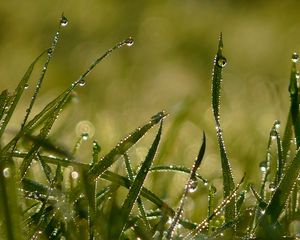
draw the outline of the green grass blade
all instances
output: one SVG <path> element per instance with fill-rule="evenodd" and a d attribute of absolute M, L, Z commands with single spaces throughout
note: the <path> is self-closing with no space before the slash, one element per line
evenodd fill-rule
<path fill-rule="evenodd" d="M 289 112 L 286 125 L 285 128 L 283 137 L 282 141 L 283 155 L 283 163 L 285 167 L 286 163 L 288 155 L 290 148 L 293 131 L 292 128 L 292 120 L 291 113 Z"/>
<path fill-rule="evenodd" d="M 9 108 L 3 121 L 0 127 L 0 138 L 1 138 L 7 125 L 10 120 L 13 113 L 21 97 L 26 86 L 31 75 L 35 65 L 40 58 L 47 52 L 45 51 L 39 55 L 31 64 L 28 68 L 26 72 L 21 80 L 18 85 L 9 104 Z"/>
<path fill-rule="evenodd" d="M 0 119 L 1 121 L 5 112 L 5 108 L 7 104 L 9 97 L 7 88 L 6 90 L 2 91 L 0 97 Z"/>
<path fill-rule="evenodd" d="M 213 212 L 209 217 L 204 220 L 199 224 L 197 226 L 195 229 L 184 237 L 185 240 L 192 239 L 190 238 L 195 237 L 208 226 L 208 222 L 212 220 L 215 217 L 220 214 L 220 212 L 225 208 L 226 210 L 226 204 L 227 206 L 230 202 L 235 200 L 235 195 L 236 197 L 237 192 L 244 180 L 244 175 L 240 182 L 236 185 L 235 189 L 230 193 L 230 195 L 225 198 L 221 203 Z M 229 222 L 235 221 L 235 219 L 231 221 Z"/>
<path fill-rule="evenodd" d="M 292 64 L 291 74 L 290 81 L 289 89 L 290 95 L 291 105 L 290 109 L 292 121 L 294 129 L 294 133 L 296 140 L 297 146 L 297 150 L 300 146 L 300 127 L 299 108 L 299 101 L 297 81 L 298 73 L 297 74 L 296 62 L 293 61 Z"/>
<path fill-rule="evenodd" d="M 264 235 L 269 232 L 275 231 L 275 228 L 271 227 L 278 221 L 279 216 L 284 209 L 286 203 L 288 199 L 291 194 L 297 180 L 300 170 L 300 152 L 298 149 L 296 156 L 291 162 L 287 169 L 285 174 L 279 184 L 274 193 L 268 206 L 267 206 L 265 214 L 261 217 L 259 225 L 257 231 L 259 235 Z"/>
<path fill-rule="evenodd" d="M 223 68 L 226 64 L 226 59 L 223 55 L 223 44 L 222 33 L 219 40 L 218 50 L 214 60 L 214 64 L 212 82 L 212 108 L 216 127 L 217 131 L 217 135 L 220 151 L 221 160 L 223 176 L 223 182 L 224 198 L 230 195 L 235 187 L 234 181 L 230 164 L 226 151 L 225 143 L 224 143 L 222 131 L 220 123 L 220 98 L 221 92 L 222 72 Z M 235 201 L 233 201 L 226 206 L 225 213 L 225 221 L 232 221 L 235 217 Z"/>
<path fill-rule="evenodd" d="M 0 209 L 1 229 L 4 230 L 6 236 L 5 239 L 14 240 L 23 239 L 21 229 L 22 231 L 21 225 L 21 221 L 20 217 L 21 215 L 17 192 L 18 184 L 18 179 L 16 178 L 15 169 L 12 163 L 12 159 L 7 159 L 0 163 Z"/>
<path fill-rule="evenodd" d="M 183 208 L 188 194 L 193 186 L 192 186 L 195 182 L 195 180 L 196 172 L 200 165 L 204 156 L 206 145 L 206 139 L 204 131 L 203 134 L 203 139 L 202 143 L 198 156 L 195 161 L 189 178 L 184 190 L 180 203 L 180 205 L 177 210 L 174 217 L 172 222 L 167 232 L 166 238 L 169 239 L 173 239 L 174 232 L 177 225 L 183 213 Z"/>
<path fill-rule="evenodd" d="M 120 225 L 118 229 L 116 230 L 117 232 L 116 236 L 121 236 L 123 230 L 125 226 L 127 220 L 137 199 L 139 196 L 146 177 L 153 162 L 160 141 L 163 121 L 161 121 L 160 127 L 152 145 L 150 148 L 146 157 L 140 168 L 139 173 L 138 171 L 137 175 L 132 183 L 127 196 L 122 206 L 122 208 L 120 214 Z"/>
<path fill-rule="evenodd" d="M 140 195 L 137 199 L 137 204 L 138 208 L 146 228 L 147 228 L 148 232 L 150 232 L 150 224 L 147 218 L 145 208 L 143 203 L 140 197 Z M 129 157 L 127 153 L 125 153 L 124 156 L 125 163 L 126 169 L 128 176 L 128 177 L 130 181 L 134 181 L 134 176 L 130 161 Z"/>
<path fill-rule="evenodd" d="M 150 172 L 178 172 L 187 174 L 191 174 L 191 170 L 188 168 L 183 166 L 173 165 L 158 165 L 151 167 Z M 195 176 L 197 179 L 202 181 L 204 185 L 207 185 L 208 183 L 207 179 L 203 178 L 202 176 L 197 173 L 196 172 Z"/>
<path fill-rule="evenodd" d="M 43 67 L 39 78 L 37 82 L 35 90 L 30 102 L 29 106 L 26 111 L 26 113 L 21 127 L 22 129 L 25 125 L 31 112 L 33 106 L 35 102 L 40 89 L 42 85 L 42 83 L 49 65 L 50 61 L 51 60 L 56 47 L 59 39 L 61 26 L 61 18 L 60 21 L 58 29 L 53 38 L 51 46 L 47 51 L 48 55 L 47 56 L 46 62 L 45 62 Z M 64 17 L 63 15 L 62 18 Z"/>
<path fill-rule="evenodd" d="M 104 172 L 106 170 L 125 153 L 142 138 L 145 134 L 147 132 L 155 125 L 161 121 L 166 115 L 164 112 L 159 112 L 159 113 L 153 116 L 149 122 L 142 127 L 138 128 L 133 132 L 127 136 L 127 137 L 120 141 L 118 145 L 114 148 L 96 164 L 90 169 L 89 174 L 89 180 L 92 181 L 101 176 Z"/>

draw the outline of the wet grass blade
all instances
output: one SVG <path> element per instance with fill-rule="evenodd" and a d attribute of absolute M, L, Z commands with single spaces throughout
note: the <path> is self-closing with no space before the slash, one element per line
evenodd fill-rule
<path fill-rule="evenodd" d="M 196 177 L 196 172 L 200 165 L 204 156 L 206 145 L 206 139 L 204 131 L 203 133 L 203 139 L 201 147 L 197 158 L 196 159 L 192 168 L 190 176 L 184 190 L 180 203 L 180 205 L 177 210 L 174 217 L 172 222 L 167 232 L 166 237 L 168 239 L 173 239 L 174 232 L 176 227 L 179 222 L 179 221 L 182 216 L 183 212 L 183 208 L 188 194 L 192 188 L 195 188 L 194 184 L 197 183 Z"/>
<path fill-rule="evenodd" d="M 259 236 L 264 236 L 264 235 L 275 231 L 274 224 L 276 224 L 279 216 L 284 209 L 286 203 L 291 194 L 297 180 L 300 170 L 300 151 L 298 150 L 296 155 L 287 168 L 286 172 L 275 191 L 268 206 L 267 205 L 266 211 L 259 221 L 259 225 L 257 231 Z"/>
<path fill-rule="evenodd" d="M 160 141 L 163 121 L 162 120 L 157 134 L 151 147 L 150 148 L 146 157 L 140 168 L 139 173 L 138 171 L 137 175 L 132 183 L 127 196 L 122 206 L 122 208 L 120 214 L 120 226 L 118 227 L 116 236 L 120 237 L 122 233 L 126 223 L 129 218 L 129 216 L 136 201 L 139 196 L 146 177 L 153 162 Z"/>
<path fill-rule="evenodd" d="M 224 198 L 230 195 L 235 187 L 234 181 L 230 164 L 226 151 L 225 143 L 224 143 L 222 131 L 220 123 L 220 97 L 221 93 L 222 71 L 226 64 L 226 59 L 223 55 L 223 44 L 222 33 L 219 40 L 218 50 L 214 60 L 214 64 L 212 80 L 212 107 L 217 133 L 217 135 L 220 151 L 221 160 L 223 176 L 223 182 Z M 235 200 L 226 206 L 225 213 L 225 221 L 230 221 L 235 219 Z"/>
<path fill-rule="evenodd" d="M 144 205 L 140 197 L 140 195 L 137 199 L 137 205 L 139 209 L 140 213 L 146 228 L 147 228 L 148 232 L 150 232 L 150 224 L 147 218 L 147 217 Z M 134 180 L 134 176 L 130 161 L 129 157 L 127 153 L 125 153 L 124 156 L 125 164 L 129 180 L 133 182 Z"/>
<path fill-rule="evenodd" d="M 290 95 L 291 104 L 290 111 L 293 125 L 294 129 L 294 133 L 296 140 L 297 146 L 297 150 L 300 146 L 300 126 L 299 107 L 299 99 L 297 82 L 298 72 L 297 74 L 296 62 L 293 61 L 292 64 L 291 74 L 290 81 L 289 89 Z"/>
<path fill-rule="evenodd" d="M 6 159 L 0 163 L 0 209 L 1 229 L 5 234 L 7 239 L 16 240 L 23 239 L 23 235 L 21 231 L 22 230 L 20 217 L 21 215 L 18 196 L 17 192 L 18 186 L 18 180 L 16 177 L 15 169 L 11 159 Z"/>
<path fill-rule="evenodd" d="M 12 98 L 9 103 L 9 108 L 3 121 L 0 127 L 0 138 L 1 138 L 7 125 L 10 120 L 13 113 L 23 93 L 26 86 L 31 75 L 35 65 L 40 58 L 47 52 L 45 51 L 39 55 L 31 64 L 27 70 L 23 77 L 16 88 Z"/>
<path fill-rule="evenodd" d="M 127 136 L 127 137 L 120 141 L 118 145 L 114 148 L 96 164 L 90 169 L 89 174 L 89 181 L 93 181 L 97 178 L 99 177 L 116 161 L 134 145 L 155 125 L 159 123 L 166 115 L 164 112 L 159 112 L 159 113 L 153 116 L 149 122 L 142 127 L 138 128 L 133 132 Z"/>
<path fill-rule="evenodd" d="M 228 205 L 232 200 L 233 202 L 235 198 L 238 190 L 240 186 L 243 182 L 244 180 L 244 176 L 235 188 L 230 194 L 230 195 L 225 198 L 221 203 L 213 212 L 209 217 L 204 220 L 199 224 L 197 226 L 195 229 L 184 237 L 185 240 L 192 239 L 190 238 L 195 237 L 208 226 L 208 222 L 212 220 L 215 217 L 220 214 L 220 212 L 225 208 L 226 210 L 226 205 Z M 235 221 L 235 219 L 231 221 L 229 222 Z"/>
<path fill-rule="evenodd" d="M 7 105 L 7 103 L 9 98 L 8 91 L 7 89 L 3 91 L 2 90 L 0 97 L 0 119 L 1 121 L 3 117 L 5 112 L 5 108 Z"/>
<path fill-rule="evenodd" d="M 151 167 L 150 172 L 178 172 L 187 174 L 191 174 L 191 170 L 188 168 L 183 166 L 173 165 L 158 165 Z M 208 183 L 207 179 L 203 178 L 202 176 L 197 173 L 196 172 L 195 177 L 198 179 L 203 182 L 204 185 L 207 185 Z"/>

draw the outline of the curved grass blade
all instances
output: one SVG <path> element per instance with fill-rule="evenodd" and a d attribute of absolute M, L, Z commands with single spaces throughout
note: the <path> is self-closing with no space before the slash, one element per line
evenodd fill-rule
<path fill-rule="evenodd" d="M 192 168 L 190 176 L 184 190 L 180 203 L 180 205 L 177 210 L 174 217 L 172 222 L 167 232 L 166 238 L 169 239 L 173 239 L 174 232 L 177 225 L 181 217 L 182 217 L 184 204 L 186 200 L 187 196 L 190 191 L 190 190 L 195 182 L 195 180 L 196 172 L 200 165 L 204 156 L 206 145 L 206 139 L 204 131 L 203 133 L 203 138 L 201 147 L 197 158 L 196 159 Z"/>
<path fill-rule="evenodd" d="M 116 147 L 114 148 L 96 164 L 90 169 L 88 173 L 89 175 L 89 181 L 93 181 L 102 175 L 104 172 L 106 170 L 125 153 L 142 138 L 145 134 L 147 132 L 155 125 L 159 123 L 166 115 L 164 112 L 159 112 L 159 113 L 153 116 L 149 122 L 142 127 L 138 128 L 118 143 Z"/>
<path fill-rule="evenodd" d="M 3 91 L 2 90 L 0 97 L 0 119 L 1 121 L 3 117 L 5 112 L 5 108 L 7 105 L 7 103 L 9 100 L 8 90 L 7 89 Z"/>
<path fill-rule="evenodd" d="M 213 212 L 209 217 L 204 220 L 199 224 L 197 226 L 194 230 L 184 237 L 185 240 L 192 239 L 190 238 L 195 237 L 208 226 L 208 222 L 210 222 L 214 217 L 219 215 L 222 210 L 223 209 L 225 208 L 226 210 L 226 205 L 227 205 L 235 199 L 237 192 L 241 184 L 243 183 L 245 175 L 243 177 L 239 183 L 237 185 L 230 195 L 225 198 L 221 203 Z"/>
<path fill-rule="evenodd" d="M 161 121 L 159 129 L 157 134 L 151 147 L 150 148 L 146 157 L 140 168 L 139 173 L 138 171 L 137 175 L 132 183 L 127 196 L 122 206 L 120 214 L 120 225 L 118 229 L 116 230 L 117 232 L 116 236 L 120 237 L 124 229 L 127 219 L 128 219 L 134 205 L 134 204 L 139 196 L 146 177 L 153 162 L 160 141 L 162 129 L 163 121 Z M 158 117 L 159 122 L 161 117 Z"/>
<path fill-rule="evenodd" d="M 222 75 L 222 70 L 226 63 L 226 59 L 223 55 L 223 45 L 222 32 L 219 41 L 218 50 L 214 60 L 214 64 L 212 80 L 212 107 L 217 133 L 217 135 L 220 151 L 221 160 L 223 176 L 223 184 L 224 198 L 230 195 L 233 190 L 235 186 L 231 168 L 229 160 L 226 151 L 225 143 L 224 143 L 222 131 L 220 123 L 220 102 Z M 225 221 L 232 221 L 235 217 L 235 200 L 226 206 L 225 211 Z"/>
<path fill-rule="evenodd" d="M 152 167 L 151 167 L 149 171 L 152 172 L 178 172 L 182 173 L 191 174 L 191 170 L 188 168 L 183 166 L 173 165 L 157 165 Z M 202 181 L 204 185 L 207 185 L 208 183 L 207 179 L 203 178 L 202 176 L 197 173 L 196 172 L 195 177 L 198 179 Z"/>
<path fill-rule="evenodd" d="M 259 224 L 257 230 L 258 235 L 263 236 L 269 232 L 275 232 L 274 224 L 278 221 L 279 216 L 283 210 L 288 199 L 291 194 L 297 180 L 300 170 L 300 151 L 298 150 L 295 157 L 291 162 L 287 169 L 285 174 L 279 184 L 274 193 L 268 206 L 267 206 L 265 214 L 259 219 Z"/>
<path fill-rule="evenodd" d="M 21 80 L 16 88 L 12 98 L 8 104 L 9 106 L 9 108 L 3 121 L 1 124 L 0 129 L 0 138 L 1 138 L 7 125 L 10 120 L 13 113 L 21 97 L 26 86 L 31 75 L 35 65 L 40 58 L 47 52 L 45 51 L 44 51 L 33 61 L 29 67 Z"/>

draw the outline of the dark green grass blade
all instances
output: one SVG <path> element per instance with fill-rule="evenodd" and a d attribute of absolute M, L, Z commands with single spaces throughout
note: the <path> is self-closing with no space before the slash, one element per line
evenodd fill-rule
<path fill-rule="evenodd" d="M 125 153 L 142 138 L 145 134 L 149 130 L 155 125 L 161 121 L 166 115 L 164 112 L 159 112 L 159 113 L 153 116 L 149 122 L 142 127 L 138 128 L 133 132 L 125 138 L 119 142 L 119 144 L 113 149 L 96 164 L 90 169 L 89 174 L 89 181 L 93 181 L 97 178 L 101 176 L 105 170 L 106 170 Z"/>
<path fill-rule="evenodd" d="M 260 235 L 264 235 L 271 231 L 271 232 L 275 230 L 272 226 L 278 221 L 279 216 L 284 209 L 286 203 L 288 199 L 291 194 L 297 180 L 300 170 L 300 152 L 298 149 L 296 156 L 291 162 L 287 169 L 285 174 L 279 184 L 273 195 L 264 215 L 261 217 L 259 226 L 257 230 Z"/>
<path fill-rule="evenodd" d="M 223 183 L 224 197 L 228 197 L 235 187 L 234 181 L 230 164 L 229 160 L 227 155 L 220 122 L 220 100 L 221 90 L 222 74 L 222 70 L 226 63 L 226 59 L 223 55 L 223 46 L 222 33 L 219 40 L 218 50 L 214 60 L 214 64 L 212 82 L 212 108 L 216 126 L 217 132 L 218 144 L 219 142 L 221 160 L 223 176 Z M 235 219 L 235 200 L 226 206 L 225 213 L 225 221 L 229 221 Z"/>
<path fill-rule="evenodd" d="M 291 104 L 290 111 L 293 125 L 294 129 L 294 133 L 296 140 L 297 146 L 297 150 L 300 146 L 300 126 L 299 107 L 299 101 L 297 81 L 297 74 L 296 63 L 294 62 L 292 62 L 292 67 L 290 81 L 289 89 L 290 95 Z"/>
<path fill-rule="evenodd" d="M 47 52 L 45 51 L 39 55 L 31 64 L 27 70 L 23 77 L 16 88 L 12 98 L 10 101 L 9 106 L 9 108 L 3 121 L 0 127 L 0 138 L 1 138 L 7 125 L 10 120 L 13 113 L 21 97 L 26 86 L 31 75 L 35 65 L 40 58 Z"/>
<path fill-rule="evenodd" d="M 147 218 L 145 208 L 141 198 L 140 199 L 140 195 L 137 199 L 137 205 L 142 218 L 146 228 L 147 228 L 148 232 L 150 232 L 150 224 Z M 128 177 L 130 181 L 134 181 L 134 176 L 130 161 L 129 157 L 127 153 L 125 153 L 124 156 L 125 163 L 126 169 L 128 176 Z"/>
<path fill-rule="evenodd" d="M 116 237 L 117 236 L 121 236 L 121 234 L 125 226 L 127 220 L 137 199 L 139 196 L 146 177 L 153 162 L 160 141 L 163 121 L 162 120 L 157 134 L 152 145 L 149 150 L 147 155 L 144 161 L 141 166 L 139 171 L 132 184 L 130 188 L 127 196 L 122 206 L 122 208 L 120 214 L 120 225 L 117 231 Z M 160 117 L 156 120 L 160 121 Z"/>
<path fill-rule="evenodd" d="M 283 153 L 283 149 L 281 139 L 280 134 L 277 129 L 276 125 L 280 123 L 277 121 L 275 121 L 273 128 L 275 134 L 277 146 L 277 166 L 275 180 L 274 182 L 276 186 L 280 181 L 282 177 L 283 173 L 284 161 Z"/>
<path fill-rule="evenodd" d="M 289 112 L 285 129 L 282 141 L 283 155 L 283 163 L 285 167 L 288 155 L 290 148 L 292 136 L 293 133 L 292 128 L 292 120 L 291 113 Z"/>
<path fill-rule="evenodd" d="M 6 237 L 2 239 L 16 240 L 23 239 L 20 217 L 21 215 L 17 192 L 18 184 L 18 180 L 16 177 L 15 170 L 11 160 L 10 161 L 6 160 L 0 163 L 0 216 L 1 228 L 5 233 Z"/>
<path fill-rule="evenodd" d="M 202 143 L 198 156 L 195 161 L 189 178 L 184 190 L 180 203 L 180 205 L 177 210 L 174 217 L 172 222 L 167 232 L 166 238 L 169 239 L 173 239 L 174 232 L 176 227 L 179 222 L 180 218 L 181 218 L 183 213 L 183 209 L 188 193 L 190 190 L 192 186 L 192 185 L 195 181 L 196 172 L 200 165 L 204 156 L 206 145 L 206 139 L 204 131 L 203 133 L 203 139 Z"/>

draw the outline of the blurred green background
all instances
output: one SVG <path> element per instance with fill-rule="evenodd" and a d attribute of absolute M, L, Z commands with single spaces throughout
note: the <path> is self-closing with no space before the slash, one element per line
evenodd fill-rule
<path fill-rule="evenodd" d="M 236 181 L 246 172 L 248 181 L 259 182 L 259 163 L 265 158 L 268 136 L 274 120 L 279 119 L 285 125 L 289 104 L 288 84 L 292 53 L 300 49 L 299 11 L 300 1 L 216 1 L 212 0 L 134 1 L 109 0 L 43 1 L 10 1 L 0 1 L 0 88 L 13 90 L 29 65 L 39 53 L 50 46 L 62 12 L 69 20 L 68 26 L 62 30 L 61 38 L 49 68 L 34 112 L 38 111 L 43 105 L 65 89 L 85 71 L 93 60 L 118 42 L 130 36 L 136 41 L 132 47 L 118 50 L 103 62 L 90 74 L 84 87 L 77 89 L 77 99 L 69 108 L 53 133 L 54 139 L 70 147 L 75 143 L 76 125 L 82 121 L 90 121 L 95 129 L 94 137 L 101 144 L 104 154 L 129 132 L 146 121 L 154 114 L 163 109 L 171 114 L 165 121 L 166 126 L 158 162 L 167 164 L 174 163 L 191 166 L 200 146 L 203 129 L 207 135 L 207 150 L 203 164 L 198 172 L 219 186 L 221 174 L 221 169 L 214 125 L 210 106 L 210 90 L 213 59 L 216 51 L 219 34 L 223 31 L 224 43 L 224 53 L 228 61 L 224 74 L 221 113 L 221 123 L 223 127 L 225 140 Z M 152 131 L 150 135 L 131 152 L 132 158 L 138 160 L 144 156 L 156 131 Z M 21 121 L 26 106 L 31 95 L 42 64 L 41 62 L 36 70 L 16 119 Z M 167 173 L 162 180 L 167 179 L 169 184 L 177 183 L 183 186 L 182 178 Z M 88 151 L 80 157 L 91 156 L 91 141 L 86 143 Z M 156 185 L 154 192 L 167 189 L 167 184 Z M 15 129 L 21 124 L 16 120 L 10 128 Z"/>

